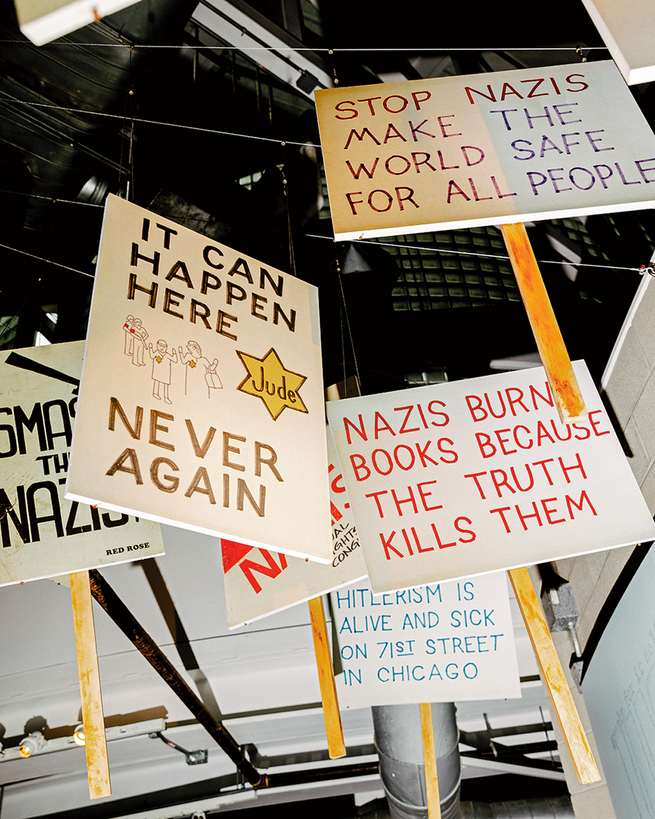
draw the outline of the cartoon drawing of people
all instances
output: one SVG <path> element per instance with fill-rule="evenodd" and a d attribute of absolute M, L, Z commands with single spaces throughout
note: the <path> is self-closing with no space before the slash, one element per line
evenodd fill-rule
<path fill-rule="evenodd" d="M 179 346 L 180 359 L 185 366 L 185 395 L 190 395 L 198 397 L 211 397 L 211 390 L 221 389 L 223 385 L 216 371 L 218 364 L 217 357 L 211 363 L 208 358 L 203 356 L 201 348 L 197 341 L 190 340 L 187 344 L 187 353 Z"/>
<path fill-rule="evenodd" d="M 136 366 L 145 366 L 145 359 L 146 341 L 150 335 L 143 326 L 141 319 L 134 317 L 132 320 L 132 326 L 130 330 L 133 339 L 132 358 L 132 363 Z"/>
<path fill-rule="evenodd" d="M 128 315 L 123 326 L 124 332 L 124 354 L 131 357 L 133 353 L 134 342 L 133 329 L 134 316 Z"/>
<path fill-rule="evenodd" d="M 169 388 L 170 388 L 172 363 L 178 363 L 177 351 L 173 349 L 172 353 L 168 352 L 168 346 L 166 340 L 158 339 L 156 349 L 151 343 L 149 346 L 149 351 L 152 362 L 153 396 L 158 399 L 162 398 L 161 392 L 163 391 L 163 399 L 165 403 L 171 404 Z"/>

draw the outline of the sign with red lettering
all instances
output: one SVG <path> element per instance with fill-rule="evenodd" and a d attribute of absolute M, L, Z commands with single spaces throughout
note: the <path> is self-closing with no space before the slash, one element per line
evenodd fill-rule
<path fill-rule="evenodd" d="M 655 137 L 613 62 L 599 62 L 355 87 L 342 87 L 315 91 L 334 232 L 338 240 L 563 217 L 568 215 L 639 209 L 655 203 Z"/>
<path fill-rule="evenodd" d="M 573 363 L 588 411 L 588 419 L 568 425 L 561 424 L 544 370 L 538 368 L 377 395 L 328 402 L 327 411 L 374 593 L 537 563 L 654 539 L 655 526 L 584 362 Z"/>
<path fill-rule="evenodd" d="M 655 30 L 655 8 L 649 0 L 634 0 L 618 5 L 612 0 L 582 0 L 586 9 L 600 33 L 620 71 L 629 85 L 655 81 L 655 44 L 651 33 Z"/>
<path fill-rule="evenodd" d="M 159 524 L 105 511 L 63 499 L 84 349 L 84 341 L 0 352 L 0 466 L 0 586 L 150 557 L 164 552 Z"/>
<path fill-rule="evenodd" d="M 352 582 L 366 578 L 366 568 L 345 487 L 331 436 L 328 433 L 328 446 L 333 556 L 331 564 L 323 565 L 298 558 L 274 555 L 264 548 L 256 549 L 250 546 L 221 539 L 228 629 L 239 626 L 339 588 Z"/>
<path fill-rule="evenodd" d="M 250 545 L 329 563 L 332 557 L 323 385 L 316 288 L 239 252 L 112 195 L 105 214 L 66 497 L 214 535 L 234 537 Z"/>
<path fill-rule="evenodd" d="M 428 584 L 375 596 L 367 583 L 355 584 L 332 593 L 332 609 L 343 671 L 336 676 L 339 704 L 345 708 L 423 702 L 444 702 L 521 697 L 513 627 L 506 575 L 501 572 L 463 581 Z"/>

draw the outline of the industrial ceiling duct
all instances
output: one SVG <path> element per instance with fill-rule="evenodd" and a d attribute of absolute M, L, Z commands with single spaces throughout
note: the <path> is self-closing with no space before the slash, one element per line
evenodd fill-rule
<path fill-rule="evenodd" d="M 427 819 L 428 815 L 423 754 L 423 746 L 419 704 L 379 706 L 372 707 L 376 746 L 378 750 L 381 777 L 387 798 L 392 819 Z M 461 765 L 458 747 L 458 734 L 455 718 L 455 706 L 451 703 L 432 704 L 432 711 L 442 819 L 460 819 L 459 796 L 461 774 Z"/>

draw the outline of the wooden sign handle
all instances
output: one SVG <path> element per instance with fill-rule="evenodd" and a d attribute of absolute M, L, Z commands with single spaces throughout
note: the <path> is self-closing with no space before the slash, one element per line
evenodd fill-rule
<path fill-rule="evenodd" d="M 82 707 L 82 717 L 85 739 L 86 758 L 90 798 L 94 799 L 111 795 L 111 790 L 99 671 L 89 575 L 88 571 L 70 573 L 71 593 Z"/>
<path fill-rule="evenodd" d="M 308 601 L 323 708 L 328 744 L 329 755 L 331 759 L 340 758 L 346 756 L 346 752 L 342 725 L 339 708 L 326 621 L 322 597 L 317 597 Z"/>
<path fill-rule="evenodd" d="M 441 819 L 440 800 L 438 782 L 432 711 L 431 703 L 420 703 L 420 713 L 423 745 L 425 780 L 428 814 L 428 819 Z"/>
<path fill-rule="evenodd" d="M 510 569 L 508 573 L 540 668 L 542 679 L 547 689 L 579 781 L 582 785 L 600 781 L 601 777 L 589 745 L 558 656 L 527 568 Z"/>
<path fill-rule="evenodd" d="M 535 337 L 542 362 L 546 371 L 560 417 L 563 423 L 570 423 L 586 417 L 586 408 L 570 359 L 528 237 L 524 224 L 518 223 L 500 226 L 527 314 Z"/>

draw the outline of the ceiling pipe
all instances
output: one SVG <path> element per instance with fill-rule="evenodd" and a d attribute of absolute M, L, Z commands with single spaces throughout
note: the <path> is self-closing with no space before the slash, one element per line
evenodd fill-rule
<path fill-rule="evenodd" d="M 423 746 L 419 704 L 376 706 L 372 707 L 376 746 L 378 750 L 381 778 L 387 798 L 392 819 L 427 819 L 428 813 L 423 755 Z M 442 819 L 460 819 L 459 794 L 461 778 L 461 762 L 458 747 L 458 734 L 455 719 L 455 708 L 453 703 L 437 703 L 432 705 L 432 710 L 441 812 Z"/>
<path fill-rule="evenodd" d="M 223 725 L 216 721 L 163 653 L 98 571 L 94 569 L 89 571 L 91 591 L 94 597 L 99 604 L 169 686 L 239 769 L 246 779 L 254 788 L 268 786 L 268 777 L 260 773 L 245 756 L 243 750 Z"/>

